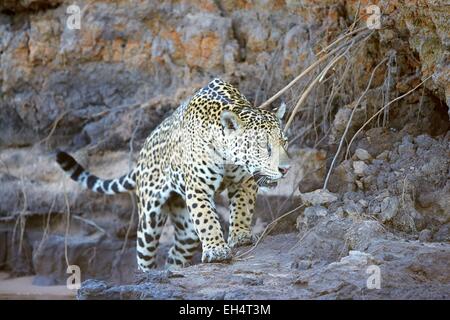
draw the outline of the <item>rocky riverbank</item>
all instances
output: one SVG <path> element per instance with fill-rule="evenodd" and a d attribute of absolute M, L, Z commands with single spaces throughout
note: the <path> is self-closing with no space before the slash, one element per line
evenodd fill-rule
<path fill-rule="evenodd" d="M 0 11 L 0 269 L 14 277 L 29 276 L 35 286 L 65 285 L 67 263 L 80 266 L 83 283 L 78 299 L 131 298 L 306 298 L 329 299 L 411 298 L 448 299 L 450 279 L 450 163 L 449 109 L 450 101 L 449 8 L 445 1 L 373 1 L 382 11 L 381 29 L 366 29 L 365 1 L 160 1 L 76 1 L 81 10 L 81 28 L 75 31 L 67 27 L 69 0 L 34 0 L 1 2 Z M 328 52 L 338 38 L 342 56 L 312 88 L 292 119 L 288 132 L 293 169 L 279 187 L 258 197 L 254 232 L 261 233 L 269 223 L 289 211 L 251 253 L 227 264 L 195 265 L 182 270 L 164 271 L 163 262 L 172 238 L 172 227 L 168 225 L 162 239 L 158 269 L 149 275 L 137 274 L 135 255 L 137 212 L 129 194 L 109 197 L 85 191 L 64 176 L 53 160 L 57 147 L 71 152 L 90 171 L 107 178 L 125 173 L 132 166 L 146 136 L 185 99 L 215 76 L 235 84 L 257 107 Z M 304 93 L 331 60 L 332 56 L 289 89 L 270 109 L 278 107 L 281 99 L 287 104 L 289 118 Z M 367 280 L 373 270 L 380 270 L 381 289 L 368 289 Z M 226 197 L 217 199 L 220 215 L 227 224 Z"/>

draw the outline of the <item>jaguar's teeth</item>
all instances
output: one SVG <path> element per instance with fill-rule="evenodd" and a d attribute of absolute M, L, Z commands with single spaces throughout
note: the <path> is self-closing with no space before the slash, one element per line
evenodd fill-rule
<path fill-rule="evenodd" d="M 277 181 L 276 181 L 272 179 L 267 176 L 257 175 L 259 176 L 254 177 L 256 182 L 260 187 L 264 187 L 273 188 L 277 186 Z"/>

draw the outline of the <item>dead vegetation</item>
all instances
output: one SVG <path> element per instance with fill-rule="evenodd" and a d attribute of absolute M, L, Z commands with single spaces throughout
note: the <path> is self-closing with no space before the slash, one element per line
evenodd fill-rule
<path fill-rule="evenodd" d="M 367 52 L 367 42 L 376 33 L 364 26 L 355 29 L 360 16 L 350 27 L 347 31 L 318 52 L 316 61 L 270 98 L 258 106 L 265 109 L 279 99 L 287 102 L 289 116 L 284 129 L 290 135 L 290 144 L 301 145 L 313 142 L 314 147 L 323 144 L 325 139 L 329 137 L 335 112 L 342 104 L 346 105 L 351 104 L 351 112 L 344 129 L 339 138 L 339 143 L 330 163 L 324 180 L 322 189 L 327 190 L 329 180 L 334 168 L 342 157 L 342 151 L 345 147 L 345 155 L 342 159 L 348 159 L 352 144 L 371 123 L 382 115 L 382 120 L 374 124 L 385 128 L 389 123 L 389 108 L 421 87 L 431 76 L 425 77 L 421 82 L 405 93 L 391 99 L 391 89 L 393 85 L 393 75 L 397 73 L 395 62 L 397 54 L 393 51 L 386 51 L 384 57 L 380 55 L 379 60 L 371 71 L 364 90 L 355 90 L 354 79 L 350 76 L 355 74 L 360 66 L 357 61 L 357 57 Z M 349 128 L 354 127 L 353 116 L 360 106 L 365 107 L 366 93 L 382 88 L 382 103 L 378 110 L 374 110 L 372 114 L 366 109 L 367 119 L 353 134 L 349 140 L 348 136 Z M 282 213 L 267 225 L 255 244 L 251 249 L 239 255 L 238 258 L 251 253 L 260 242 L 274 227 L 281 220 L 305 206 L 301 205 L 292 210 Z M 293 195 L 298 187 L 297 184 L 289 197 L 292 199 Z M 308 80 L 303 80 L 312 73 Z M 423 90 L 420 105 L 422 105 L 423 95 Z M 304 81 L 299 86 L 300 80 Z M 374 86 L 374 78 L 377 78 Z M 269 211 L 273 212 L 271 206 Z"/>

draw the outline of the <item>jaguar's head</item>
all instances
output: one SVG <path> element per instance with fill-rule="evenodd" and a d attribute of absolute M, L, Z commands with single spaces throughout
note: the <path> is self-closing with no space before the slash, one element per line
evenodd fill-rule
<path fill-rule="evenodd" d="M 253 175 L 260 186 L 272 187 L 276 185 L 278 180 L 284 177 L 287 173 L 290 167 L 289 158 L 287 151 L 287 139 L 284 134 L 282 128 L 282 121 L 285 111 L 285 106 L 283 105 L 274 113 L 269 111 L 248 106 L 248 107 L 231 108 L 227 110 L 222 111 L 220 119 L 226 142 L 226 156 L 227 160 L 234 164 L 244 167 L 247 172 Z"/>
<path fill-rule="evenodd" d="M 207 102 L 220 107 L 218 108 L 208 108 L 210 114 L 203 115 L 207 118 L 212 118 L 215 125 L 220 127 L 220 137 L 214 136 L 207 138 L 215 146 L 220 150 L 217 161 L 223 161 L 227 164 L 242 166 L 249 174 L 253 175 L 260 186 L 274 187 L 277 181 L 286 175 L 290 167 L 287 151 L 287 140 L 282 129 L 282 120 L 286 109 L 284 104 L 275 112 L 253 107 L 247 99 L 232 85 L 219 79 L 214 79 L 205 87 L 198 92 L 190 102 L 197 106 Z"/>

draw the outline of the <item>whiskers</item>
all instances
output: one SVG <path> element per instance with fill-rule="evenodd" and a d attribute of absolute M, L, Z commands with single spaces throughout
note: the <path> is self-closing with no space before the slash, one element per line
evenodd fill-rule
<path fill-rule="evenodd" d="M 276 186 L 277 186 L 277 181 L 273 179 L 272 180 L 269 176 L 263 175 L 259 172 L 259 171 L 254 174 L 253 175 L 254 178 L 259 187 L 267 187 L 272 188 Z"/>

